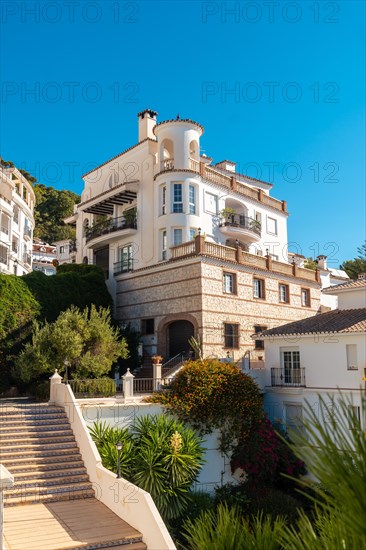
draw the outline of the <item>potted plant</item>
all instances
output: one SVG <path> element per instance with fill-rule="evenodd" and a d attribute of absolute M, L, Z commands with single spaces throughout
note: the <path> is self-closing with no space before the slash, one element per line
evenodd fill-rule
<path fill-rule="evenodd" d="M 234 217 L 236 214 L 236 210 L 230 207 L 225 207 L 220 213 L 221 217 L 224 221 L 222 225 L 232 224 L 234 221 Z"/>
<path fill-rule="evenodd" d="M 152 358 L 152 362 L 154 365 L 157 364 L 161 363 L 163 359 L 163 357 L 159 355 L 153 355 Z"/>
<path fill-rule="evenodd" d="M 137 214 L 137 210 L 136 207 L 135 207 L 127 209 L 123 213 L 124 219 L 127 227 L 135 227 L 136 223 Z"/>

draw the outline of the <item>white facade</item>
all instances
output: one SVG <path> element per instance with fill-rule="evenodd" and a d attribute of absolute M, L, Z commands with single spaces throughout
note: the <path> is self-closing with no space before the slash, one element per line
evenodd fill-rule
<path fill-rule="evenodd" d="M 75 263 L 76 259 L 76 247 L 75 242 L 70 239 L 65 239 L 63 240 L 57 241 L 53 243 L 55 247 L 55 257 L 57 261 L 60 265 L 67 263 Z"/>
<path fill-rule="evenodd" d="M 254 254 L 264 255 L 268 252 L 273 259 L 288 262 L 287 251 L 287 220 L 286 203 L 269 197 L 271 185 L 233 172 L 231 164 L 225 161 L 213 166 L 210 158 L 200 155 L 200 141 L 204 128 L 194 121 L 178 119 L 157 124 L 155 112 L 147 110 L 139 114 L 139 143 L 84 176 L 85 186 L 80 203 L 75 209 L 75 214 L 66 221 L 76 224 L 78 248 L 77 262 L 100 263 L 111 276 L 124 262 L 128 268 L 129 261 L 134 269 L 143 268 L 168 260 L 172 257 L 172 247 L 191 240 L 199 231 L 214 243 L 235 245 L 238 240 L 243 249 Z M 124 223 L 124 214 L 132 208 L 136 208 L 136 223 Z M 105 229 L 105 220 L 98 226 L 101 214 L 108 218 L 109 228 Z M 230 209 L 232 215 L 225 219 L 222 214 L 223 209 Z M 104 256 L 100 251 L 105 248 Z"/>
<path fill-rule="evenodd" d="M 31 185 L 16 168 L 2 168 L 0 171 L 0 216 L 1 220 L 0 235 L 0 271 L 7 274 L 23 275 L 32 271 L 32 246 L 34 223 L 33 213 L 35 204 L 35 195 Z"/>
<path fill-rule="evenodd" d="M 56 256 L 56 247 L 43 242 L 39 239 L 34 239 L 33 245 L 32 256 L 32 265 L 33 271 L 40 271 L 49 276 L 56 274 L 56 268 L 55 264 Z"/>
<path fill-rule="evenodd" d="M 282 422 L 289 428 L 298 426 L 303 416 L 305 401 L 316 411 L 319 401 L 319 394 L 324 397 L 328 394 L 336 396 L 340 391 L 350 397 L 359 415 L 361 410 L 361 394 L 365 392 L 366 360 L 366 281 L 359 280 L 341 284 L 325 291 L 339 296 L 339 309 L 318 315 L 295 324 L 285 325 L 263 334 L 265 349 L 265 368 L 261 371 L 252 371 L 252 374 L 264 391 L 265 395 L 264 404 L 271 420 Z M 324 331 L 309 328 L 312 318 L 317 327 L 324 326 Z"/>

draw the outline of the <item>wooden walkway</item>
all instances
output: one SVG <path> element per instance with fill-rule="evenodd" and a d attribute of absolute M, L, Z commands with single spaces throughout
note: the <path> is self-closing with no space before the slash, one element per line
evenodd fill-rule
<path fill-rule="evenodd" d="M 80 500 L 45 503 L 5 507 L 4 515 L 5 546 L 7 550 L 63 550 L 87 548 L 125 548 L 129 550 L 141 550 L 146 549 L 146 545 L 141 542 L 141 534 L 117 516 L 98 500 L 90 498 Z"/>

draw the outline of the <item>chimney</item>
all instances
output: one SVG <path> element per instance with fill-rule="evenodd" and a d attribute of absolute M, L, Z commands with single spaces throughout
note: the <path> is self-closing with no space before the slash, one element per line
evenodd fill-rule
<path fill-rule="evenodd" d="M 153 133 L 153 129 L 156 124 L 156 117 L 158 113 L 154 111 L 149 109 L 145 109 L 145 110 L 138 113 L 138 141 L 139 143 L 147 138 L 152 139 L 156 141 L 156 137 Z"/>
<path fill-rule="evenodd" d="M 359 273 L 358 276 L 358 280 L 362 280 L 366 281 L 366 274 L 364 271 L 363 273 Z"/>
<path fill-rule="evenodd" d="M 318 267 L 323 270 L 327 270 L 327 256 L 323 255 L 319 255 L 318 257 L 317 255 Z"/>

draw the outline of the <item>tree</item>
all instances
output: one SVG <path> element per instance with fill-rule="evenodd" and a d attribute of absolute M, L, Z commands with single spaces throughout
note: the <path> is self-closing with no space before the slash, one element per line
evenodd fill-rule
<path fill-rule="evenodd" d="M 111 326 L 109 310 L 102 308 L 98 309 L 93 305 L 90 310 L 86 307 L 83 312 L 73 307 L 60 314 L 56 321 L 50 324 L 46 323 L 42 326 L 38 322 L 34 322 L 32 342 L 27 344 L 16 362 L 16 372 L 25 383 L 37 379 L 43 375 L 50 375 L 56 367 L 62 373 L 65 369 L 65 360 L 70 367 L 70 373 L 75 378 L 96 378 L 109 372 L 113 363 L 120 357 L 126 357 L 128 352 L 125 340 L 121 338 L 118 329 Z"/>
<path fill-rule="evenodd" d="M 340 269 L 344 270 L 351 279 L 357 279 L 359 274 L 366 272 L 366 241 L 362 246 L 357 248 L 357 252 L 360 254 L 353 260 L 348 260 L 344 262 L 340 265 Z"/>
<path fill-rule="evenodd" d="M 80 201 L 80 197 L 71 191 L 67 190 L 59 190 L 38 183 L 33 185 L 33 187 L 36 196 L 35 219 L 35 227 L 34 236 L 39 238 L 47 242 L 52 243 L 59 240 L 68 239 L 75 239 L 75 231 L 72 227 L 65 224 L 63 219 L 72 214 L 74 205 Z"/>
<path fill-rule="evenodd" d="M 14 382 L 11 378 L 10 374 L 11 366 L 11 358 L 9 357 L 19 353 L 19 349 L 23 341 L 30 333 L 32 321 L 39 312 L 40 306 L 22 279 L 14 275 L 8 275 L 0 274 L 0 294 L 1 298 L 0 317 L 0 393 L 8 388 Z"/>
<path fill-rule="evenodd" d="M 188 506 L 190 500 L 189 489 L 196 478 L 203 462 L 204 451 L 201 438 L 191 429 L 175 419 L 162 415 L 155 415 L 138 418 L 135 425 L 129 430 L 125 429 L 111 428 L 104 424 L 96 424 L 90 429 L 91 435 L 97 446 L 104 466 L 117 473 L 117 456 L 116 443 L 120 440 L 123 444 L 121 458 L 121 470 L 123 477 L 150 493 L 157 507 L 165 520 L 171 520 L 179 517 Z"/>
<path fill-rule="evenodd" d="M 58 267 L 56 275 L 51 277 L 45 275 L 44 273 L 35 271 L 22 277 L 23 280 L 40 304 L 41 308 L 39 316 L 41 320 L 45 320 L 51 322 L 55 321 L 61 312 L 66 310 L 71 306 L 75 306 L 81 309 L 89 307 L 93 304 L 97 307 L 103 307 L 110 308 L 112 305 L 112 299 L 108 291 L 102 269 L 96 266 L 81 264 L 66 264 Z"/>
<path fill-rule="evenodd" d="M 206 359 L 195 361 L 188 361 L 172 382 L 171 390 L 153 395 L 152 400 L 163 404 L 183 421 L 189 423 L 196 429 L 204 433 L 209 433 L 218 428 L 221 433 L 220 448 L 227 453 L 235 448 L 238 439 L 244 439 L 263 416 L 262 401 L 259 389 L 251 377 L 243 373 L 233 364 L 221 362 L 215 359 Z"/>
<path fill-rule="evenodd" d="M 315 271 L 317 270 L 318 262 L 311 257 L 309 257 L 305 259 L 304 263 L 304 267 L 307 269 L 311 269 Z"/>

